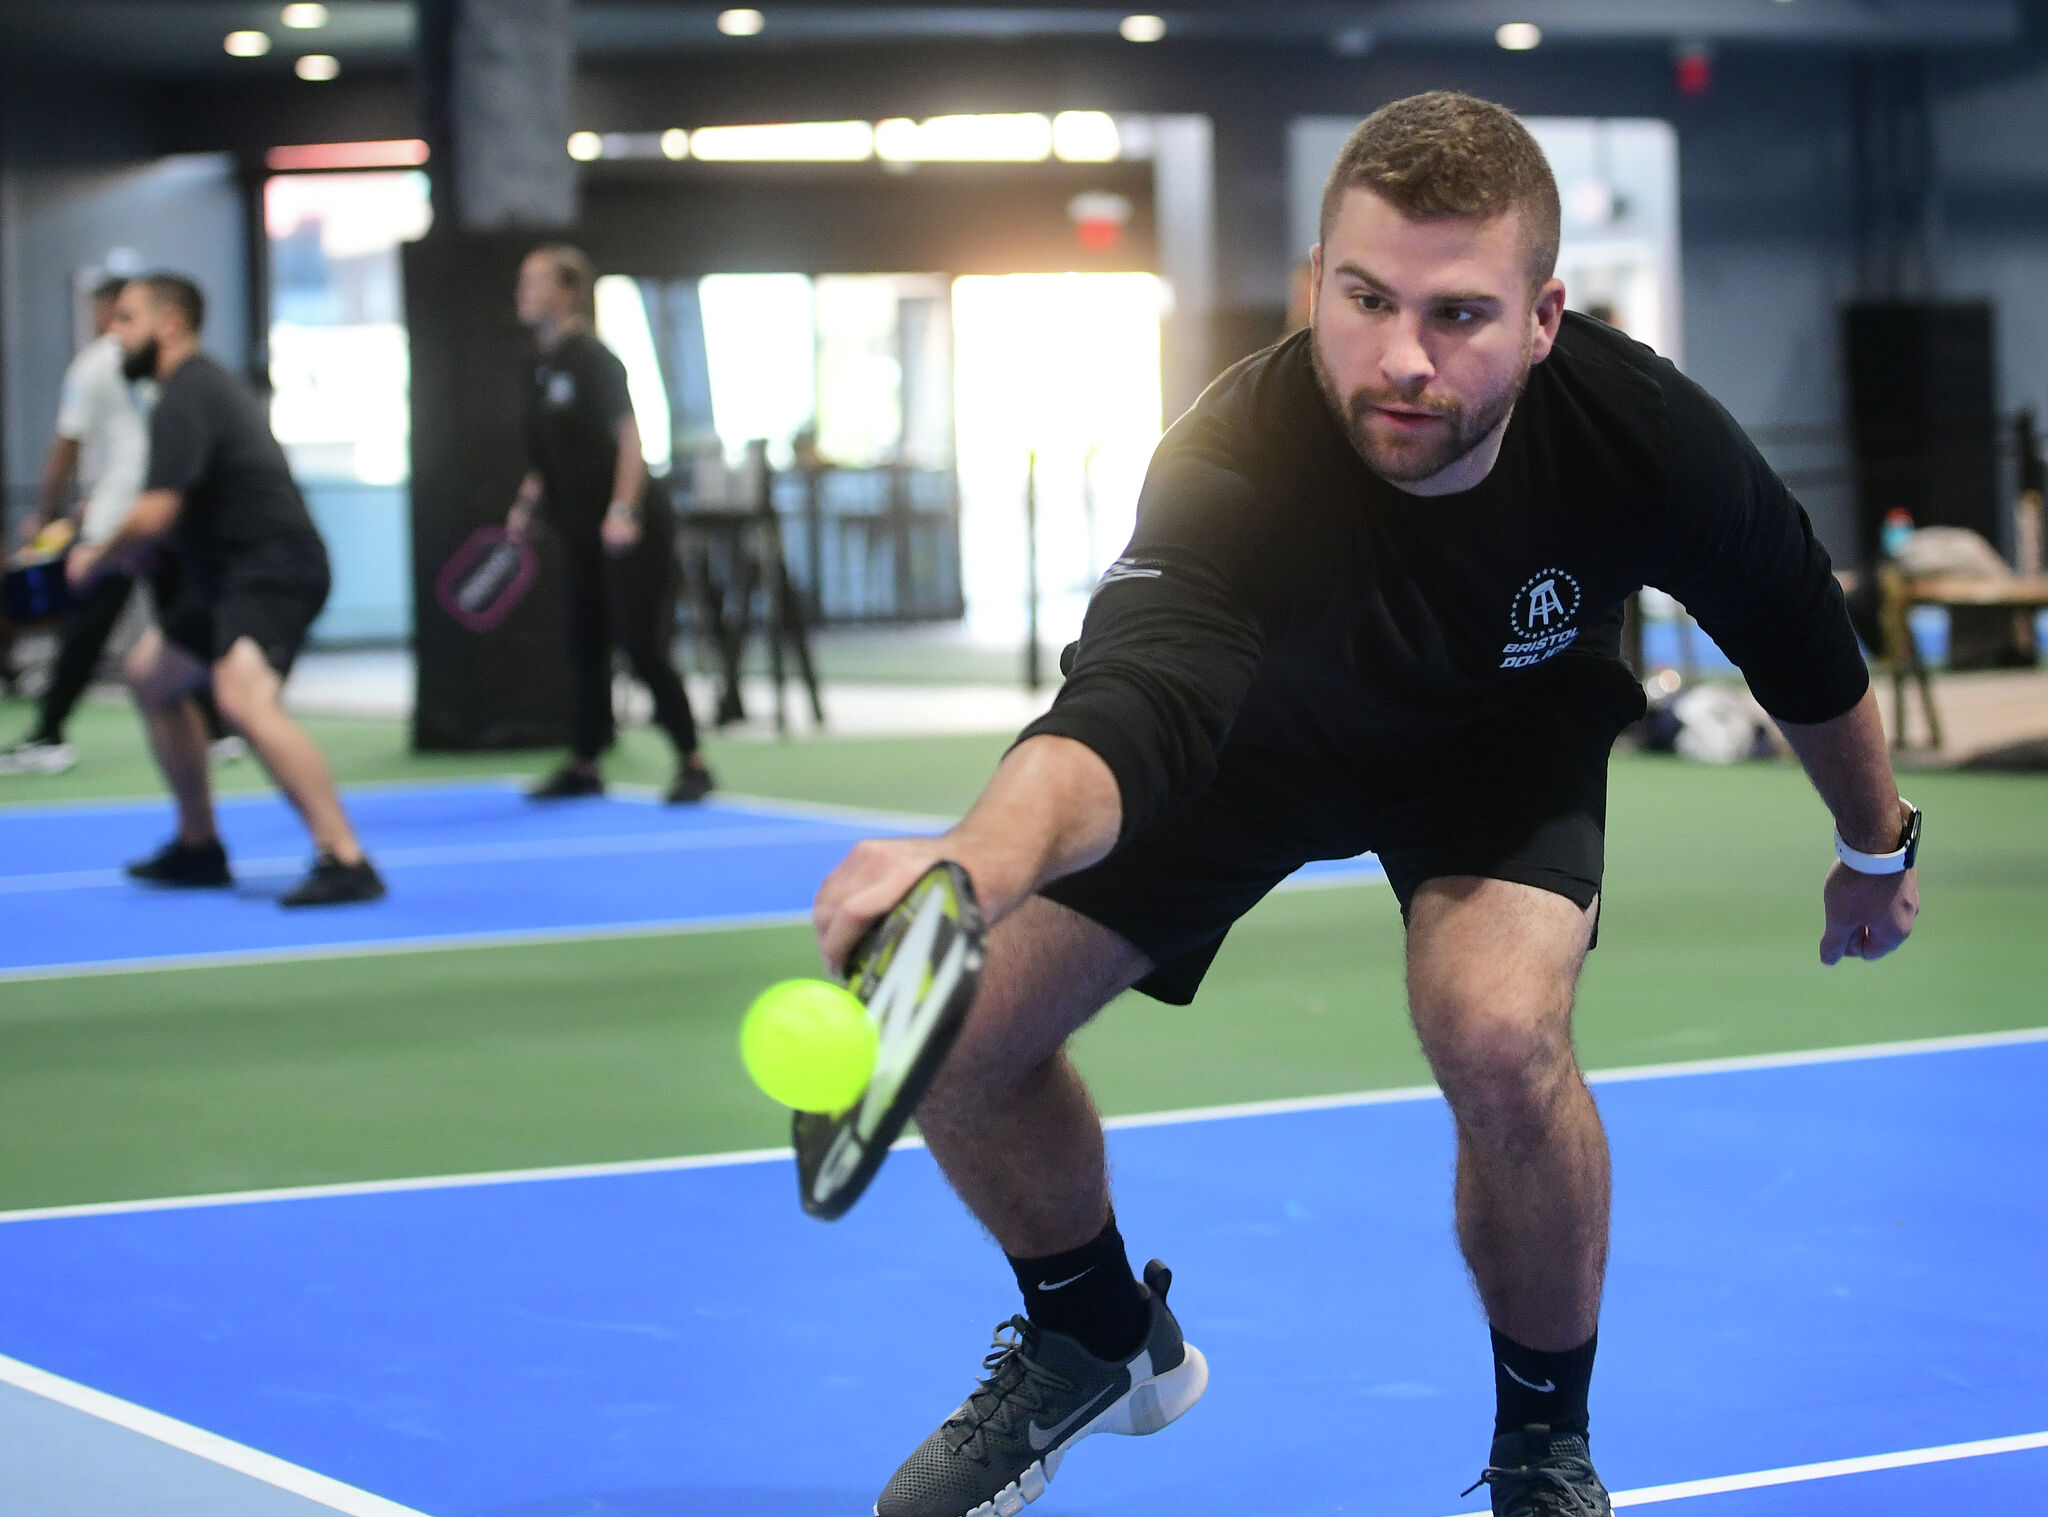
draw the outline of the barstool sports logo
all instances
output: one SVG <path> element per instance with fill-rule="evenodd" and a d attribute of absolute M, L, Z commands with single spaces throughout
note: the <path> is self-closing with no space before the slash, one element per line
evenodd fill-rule
<path fill-rule="evenodd" d="M 1547 568 L 1530 577 L 1517 592 L 1511 610 L 1511 626 L 1515 639 L 1504 647 L 1500 669 L 1524 668 L 1537 664 L 1561 652 L 1574 641 L 1579 631 L 1573 624 L 1583 602 L 1580 581 L 1563 569 Z"/>

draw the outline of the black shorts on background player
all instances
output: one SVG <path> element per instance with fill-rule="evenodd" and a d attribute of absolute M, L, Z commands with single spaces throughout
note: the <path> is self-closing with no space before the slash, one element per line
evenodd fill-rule
<path fill-rule="evenodd" d="M 1674 593 L 1741 668 L 1767 711 L 1795 723 L 1832 720 L 1860 701 L 1869 678 L 1826 556 L 1801 509 L 1722 408 L 1666 361 L 1612 329 L 1568 311 L 1551 356 L 1532 370 L 1490 475 L 1471 491 L 1426 499 L 1405 493 L 1371 473 L 1344 434 L 1314 378 L 1307 332 L 1234 366 L 1167 432 L 1148 470 L 1132 544 L 1097 587 L 1055 705 L 1023 735 L 1063 734 L 1093 748 L 1116 776 L 1124 812 L 1118 850 L 1045 892 L 1128 938 L 1160 967 L 1145 989 L 1185 1001 L 1231 922 L 1301 861 L 1377 850 L 1405 910 L 1424 880 L 1462 873 L 1535 884 L 1586 906 L 1600 887 L 1607 751 L 1642 700 L 1618 653 L 1622 602 L 1644 584 Z"/>
<path fill-rule="evenodd" d="M 183 498 L 173 541 L 185 574 L 182 592 L 173 605 L 159 609 L 165 638 L 208 665 L 218 662 L 241 636 L 250 637 L 279 676 L 288 673 L 327 597 L 330 581 L 327 554 L 258 398 L 210 358 L 196 354 L 180 364 L 165 383 L 151 419 L 151 453 L 146 489 L 174 489 Z"/>

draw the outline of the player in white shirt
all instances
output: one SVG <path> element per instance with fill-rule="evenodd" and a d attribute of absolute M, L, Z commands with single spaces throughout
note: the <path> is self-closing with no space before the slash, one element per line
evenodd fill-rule
<path fill-rule="evenodd" d="M 30 527 L 31 534 L 66 515 L 66 502 L 75 478 L 84 498 L 77 518 L 79 541 L 102 543 L 122 526 L 141 491 L 148 459 L 148 414 L 157 390 L 154 378 L 131 380 L 125 372 L 123 350 L 109 328 L 125 279 L 110 277 L 95 287 L 90 304 L 95 335 L 75 356 L 66 370 L 54 440 L 44 463 L 38 516 Z M 59 773 L 76 764 L 75 749 L 64 739 L 67 719 L 90 682 L 110 636 L 128 602 L 136 580 L 127 575 L 107 575 L 84 591 L 65 618 L 49 684 L 40 700 L 36 727 L 28 736 L 0 752 L 0 774 Z M 205 710 L 220 758 L 240 749 L 239 740 L 223 739 L 217 713 Z M 175 563 L 164 563 L 157 572 L 160 599 L 176 573 Z"/>

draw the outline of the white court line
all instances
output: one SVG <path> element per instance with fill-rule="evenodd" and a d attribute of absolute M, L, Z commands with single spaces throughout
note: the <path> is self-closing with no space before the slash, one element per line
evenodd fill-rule
<path fill-rule="evenodd" d="M 523 929 L 368 940 L 364 941 L 82 962 L 0 969 L 0 984 L 36 982 L 50 980 L 250 966 L 435 952 L 620 940 L 671 935 L 808 925 L 812 921 L 808 911 L 671 919 L 530 930 Z"/>
<path fill-rule="evenodd" d="M 386 869 L 636 855 L 719 849 L 804 845 L 848 837 L 845 824 L 830 827 L 780 824 L 673 831 L 525 839 L 412 847 L 378 847 L 373 854 L 377 865 Z M 0 876 L 0 894 L 95 889 L 133 885 L 122 869 L 103 869 Z M 232 869 L 238 879 L 296 875 L 307 867 L 303 856 L 233 860 Z"/>
<path fill-rule="evenodd" d="M 1653 1504 L 1951 1461 L 2048 1448 L 2048 1431 L 1874 1455 L 1860 1456 L 1740 1474 L 1685 1481 L 1612 1493 L 1612 1503 L 1616 1508 Z M 1490 1517 L 1486 1512 L 1459 1515 L 1463 1517 Z"/>
<path fill-rule="evenodd" d="M 794 1152 L 785 1147 L 639 1160 L 263 1189 L 0 1211 L 0 1224 L 334 1197 L 343 1197 L 712 1168 L 790 1160 Z M 1681 1063 L 1624 1067 L 1588 1075 L 1595 1084 L 1800 1067 L 2043 1043 L 2048 1041 L 2048 1027 Z M 1112 1131 L 1431 1100 L 1440 1094 L 1435 1086 L 1411 1086 L 1380 1090 L 1188 1108 L 1109 1117 L 1103 1125 Z M 892 1148 L 922 1148 L 920 1139 L 902 1138 Z"/>
<path fill-rule="evenodd" d="M 154 794 L 34 801 L 0 800 L 0 822 L 13 815 L 58 814 L 85 812 L 125 813 L 171 807 L 168 794 Z M 517 789 L 532 780 L 518 774 L 481 774 L 441 779 L 400 779 L 354 782 L 342 788 L 344 796 L 355 793 L 432 793 L 455 789 Z M 279 793 L 267 783 L 248 790 L 236 789 L 215 794 L 216 808 L 235 808 L 280 801 Z"/>
<path fill-rule="evenodd" d="M 425 1517 L 422 1513 L 173 1418 L 15 1360 L 0 1355 L 0 1381 L 352 1517 Z"/>

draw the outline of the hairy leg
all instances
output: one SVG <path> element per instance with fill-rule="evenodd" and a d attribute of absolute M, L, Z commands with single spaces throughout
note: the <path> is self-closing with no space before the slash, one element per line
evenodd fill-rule
<path fill-rule="evenodd" d="M 209 671 L 195 656 L 166 640 L 154 626 L 147 628 L 126 657 L 124 667 L 156 761 L 172 793 L 176 809 L 179 842 L 196 845 L 213 841 L 217 836 L 208 769 L 208 734 L 192 694 L 206 684 Z"/>
<path fill-rule="evenodd" d="M 1421 1042 L 1455 1115 L 1458 1139 L 1456 1210 L 1460 1242 L 1492 1327 L 1532 1349 L 1563 1352 L 1586 1342 L 1597 1327 L 1607 1249 L 1610 1181 L 1605 1133 L 1571 1047 L 1570 1021 L 1575 984 L 1589 944 L 1593 916 L 1560 896 L 1528 886 L 1469 876 L 1427 882 L 1410 905 L 1408 979 L 1411 1011 Z"/>
<path fill-rule="evenodd" d="M 363 853 L 343 810 L 332 776 L 318 747 L 283 710 L 280 701 L 282 681 L 250 638 L 239 638 L 214 667 L 214 690 L 224 718 L 242 733 L 307 826 L 317 846 L 346 863 L 359 862 Z"/>
<path fill-rule="evenodd" d="M 1035 896 L 993 929 L 984 979 L 962 1035 L 918 1111 L 918 1125 L 951 1185 L 1009 1255 L 1038 1258 L 1078 1248 L 1101 1232 L 1110 1208 L 1101 1120 L 1081 1079 L 1063 1050 L 1064 1041 L 1111 999 L 1150 971 L 1150 962 L 1119 935 L 1064 907 Z"/>

